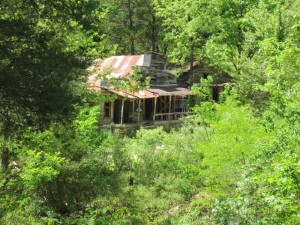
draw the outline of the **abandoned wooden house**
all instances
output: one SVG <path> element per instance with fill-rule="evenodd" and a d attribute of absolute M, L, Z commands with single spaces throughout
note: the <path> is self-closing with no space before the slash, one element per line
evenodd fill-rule
<path fill-rule="evenodd" d="M 187 87 L 193 85 L 201 85 L 200 80 L 202 78 L 206 79 L 209 75 L 213 77 L 213 83 L 211 86 L 211 92 L 213 100 L 217 102 L 219 101 L 219 97 L 221 92 L 223 92 L 226 86 L 229 85 L 234 85 L 232 79 L 232 77 L 225 73 L 220 72 L 212 66 L 208 66 L 209 64 L 206 60 L 202 59 L 201 61 L 194 61 L 191 66 L 191 63 L 180 68 L 182 74 L 178 77 L 177 81 L 177 85 L 183 87 Z M 172 67 L 168 68 L 172 71 L 175 70 L 178 70 L 178 67 L 174 66 L 176 67 Z"/>
<path fill-rule="evenodd" d="M 141 55 L 117 56 L 113 56 L 103 60 L 99 60 L 95 62 L 94 66 L 90 69 L 95 72 L 89 76 L 88 81 L 91 89 L 100 90 L 103 95 L 115 95 L 115 99 L 101 103 L 102 115 L 101 123 L 104 124 L 114 123 L 118 124 L 129 123 L 155 123 L 158 121 L 164 121 L 177 120 L 182 117 L 193 113 L 189 105 L 189 100 L 195 96 L 187 87 L 182 87 L 177 85 L 177 76 L 166 69 L 166 56 L 157 53 L 152 52 Z M 132 92 L 125 90 L 118 90 L 98 77 L 99 72 L 108 71 L 108 78 L 120 79 L 124 77 L 135 75 L 134 68 L 140 68 L 139 72 L 142 78 L 150 77 L 150 85 L 149 89 Z"/>

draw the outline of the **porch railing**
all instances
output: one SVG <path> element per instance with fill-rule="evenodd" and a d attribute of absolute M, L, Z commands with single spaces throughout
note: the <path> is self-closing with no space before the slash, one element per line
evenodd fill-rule
<path fill-rule="evenodd" d="M 157 113 L 154 115 L 154 119 L 155 121 L 158 120 L 175 120 L 181 118 L 183 116 L 195 114 L 195 112 L 190 111 L 188 112 L 179 112 L 163 113 Z"/>

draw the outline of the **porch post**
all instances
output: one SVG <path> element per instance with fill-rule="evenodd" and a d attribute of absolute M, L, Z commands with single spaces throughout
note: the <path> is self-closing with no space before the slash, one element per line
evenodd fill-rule
<path fill-rule="evenodd" d="M 184 96 L 182 96 L 182 112 L 184 112 Z"/>
<path fill-rule="evenodd" d="M 138 125 L 140 121 L 140 99 L 138 99 Z"/>
<path fill-rule="evenodd" d="M 113 122 L 114 118 L 114 102 L 115 101 L 111 102 L 111 119 Z"/>
<path fill-rule="evenodd" d="M 124 98 L 122 98 L 122 102 L 121 111 L 121 124 L 123 124 L 123 119 L 124 105 Z"/>
<path fill-rule="evenodd" d="M 171 118 L 171 105 L 172 97 L 170 94 L 169 99 L 169 113 L 168 120 L 172 119 Z"/>
<path fill-rule="evenodd" d="M 153 117 L 153 121 L 155 121 L 156 108 L 157 104 L 157 97 L 155 97 L 154 100 L 154 106 Z"/>

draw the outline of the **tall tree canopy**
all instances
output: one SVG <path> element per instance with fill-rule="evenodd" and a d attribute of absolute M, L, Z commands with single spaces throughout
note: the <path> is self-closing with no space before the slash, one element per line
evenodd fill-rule
<path fill-rule="evenodd" d="M 164 28 L 164 42 L 167 47 L 167 52 L 170 60 L 175 63 L 180 64 L 186 63 L 188 59 L 194 60 L 192 56 L 201 56 L 203 47 L 210 36 L 217 31 L 218 17 L 218 1 L 210 1 L 212 2 L 189 0 L 184 2 L 179 0 L 173 1 L 165 1 L 155 0 L 155 7 L 157 14 L 162 20 L 162 24 Z"/>
<path fill-rule="evenodd" d="M 96 31 L 93 30 L 93 24 L 97 24 L 98 17 L 94 16 L 101 14 L 101 8 L 93 2 L 89 1 L 80 2 L 71 0 L 67 1 L 62 1 L 26 0 L 18 1 L 5 0 L 1 1 L 0 26 L 0 113 L 1 120 L 12 123 L 35 122 L 42 122 L 37 118 L 41 117 L 44 122 L 47 117 L 51 116 L 67 115 L 71 108 L 71 105 L 76 98 L 76 86 L 75 81 L 85 74 L 86 63 L 89 56 L 98 55 L 100 51 L 105 53 L 102 46 L 101 39 L 95 41 Z"/>
<path fill-rule="evenodd" d="M 107 13 L 104 19 L 103 30 L 104 34 L 108 36 L 111 43 L 117 45 L 117 54 L 141 54 L 151 50 L 159 52 L 163 48 L 161 39 L 162 33 L 160 19 L 156 15 L 152 0 L 109 0 L 104 3 Z"/>
<path fill-rule="evenodd" d="M 52 121 L 65 120 L 70 116 L 73 109 L 73 105 L 80 100 L 80 96 L 85 90 L 80 79 L 86 75 L 86 68 L 92 56 L 104 54 L 110 51 L 110 45 L 104 45 L 105 40 L 98 34 L 97 28 L 103 13 L 101 6 L 98 1 L 83 1 L 69 0 L 65 1 L 51 0 L 5 0 L 0 3 L 0 128 L 0 136 L 4 136 L 5 143 L 25 125 L 35 126 L 44 130 Z M 1 162 L 2 168 L 7 169 L 11 150 L 5 144 L 1 149 Z"/>

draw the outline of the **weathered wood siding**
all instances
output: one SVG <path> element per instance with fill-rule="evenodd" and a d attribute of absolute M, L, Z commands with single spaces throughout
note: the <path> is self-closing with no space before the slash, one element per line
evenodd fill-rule
<path fill-rule="evenodd" d="M 143 76 L 145 77 L 149 76 L 151 77 L 151 81 L 150 81 L 152 86 L 161 86 L 176 85 L 177 81 L 177 77 L 173 74 L 166 70 L 166 57 L 163 55 L 155 53 L 147 53 L 149 54 L 145 54 L 145 61 L 143 66 L 141 66 L 141 71 Z"/>

